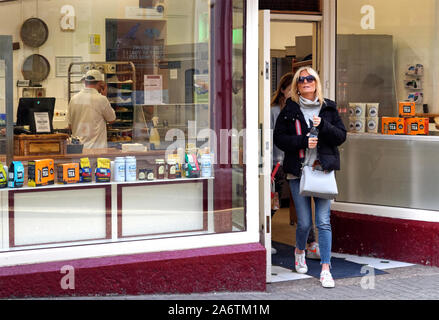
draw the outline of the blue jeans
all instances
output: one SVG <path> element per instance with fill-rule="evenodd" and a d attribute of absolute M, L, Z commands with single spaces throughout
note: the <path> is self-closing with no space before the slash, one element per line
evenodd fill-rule
<path fill-rule="evenodd" d="M 311 197 L 304 197 L 299 194 L 300 186 L 300 179 L 291 179 L 289 182 L 291 192 L 296 208 L 297 215 L 296 242 L 296 247 L 300 250 L 305 250 L 307 241 L 308 235 L 312 226 L 312 220 Z M 320 250 L 321 264 L 326 263 L 330 265 L 332 241 L 332 233 L 330 221 L 330 208 L 331 200 L 314 197 L 316 226 L 318 233 L 318 241 Z"/>

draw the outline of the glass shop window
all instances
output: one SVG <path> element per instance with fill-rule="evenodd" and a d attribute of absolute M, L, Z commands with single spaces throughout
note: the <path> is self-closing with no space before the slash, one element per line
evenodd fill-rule
<path fill-rule="evenodd" d="M 439 108 L 436 90 L 437 82 L 435 75 L 439 70 L 436 60 L 439 46 L 435 28 L 438 8 L 435 0 L 423 0 L 415 2 L 406 0 L 376 1 L 360 1 L 338 0 L 337 5 L 337 81 L 337 101 L 347 127 L 352 132 L 364 132 L 390 134 L 428 134 L 429 121 L 428 114 L 424 122 L 408 124 L 409 130 L 395 132 L 399 126 L 394 117 L 425 117 L 427 113 L 436 114 Z"/>
<path fill-rule="evenodd" d="M 9 207 L 11 220 L 10 241 L 1 250 L 24 247 L 68 245 L 72 243 L 88 243 L 245 231 L 245 159 L 243 149 L 245 142 L 244 68 L 245 40 L 244 31 L 245 1 L 177 0 L 118 0 L 92 1 L 72 0 L 68 4 L 37 0 L 29 7 L 26 0 L 1 3 L 0 33 L 14 37 L 13 66 L 7 66 L 0 58 L 0 130 L 6 126 L 6 117 L 12 120 L 14 133 L 11 152 L 6 152 L 6 131 L 1 131 L 0 152 L 8 182 L 2 190 L 11 192 Z M 5 106 L 5 81 L 13 82 L 13 105 Z M 4 68 L 14 68 L 13 79 L 5 79 Z"/>

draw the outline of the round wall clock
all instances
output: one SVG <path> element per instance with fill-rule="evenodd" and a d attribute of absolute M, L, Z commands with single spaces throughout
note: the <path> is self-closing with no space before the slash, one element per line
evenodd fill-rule
<path fill-rule="evenodd" d="M 21 39 L 23 40 L 23 43 L 31 47 L 37 48 L 44 44 L 48 38 L 48 28 L 45 22 L 38 18 L 30 18 L 25 21 L 22 26 L 20 32 Z"/>
<path fill-rule="evenodd" d="M 44 80 L 48 77 L 50 70 L 50 65 L 46 58 L 41 55 L 37 54 L 33 54 L 26 58 L 23 64 L 22 71 L 25 80 L 30 80 L 34 83 L 38 83 Z"/>

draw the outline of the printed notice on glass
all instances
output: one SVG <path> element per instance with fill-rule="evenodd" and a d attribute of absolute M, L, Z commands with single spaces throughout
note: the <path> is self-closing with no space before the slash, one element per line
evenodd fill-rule
<path fill-rule="evenodd" d="M 145 75 L 144 78 L 144 101 L 145 105 L 153 105 L 162 104 L 162 91 L 163 87 L 162 82 L 162 76 L 160 75 Z"/>
<path fill-rule="evenodd" d="M 35 127 L 36 133 L 49 133 L 51 132 L 50 128 L 50 124 L 49 115 L 47 112 L 35 112 L 34 115 L 35 123 Z"/>

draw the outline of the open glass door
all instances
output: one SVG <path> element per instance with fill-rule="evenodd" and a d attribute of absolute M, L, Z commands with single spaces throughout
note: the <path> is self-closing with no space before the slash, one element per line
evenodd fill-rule
<path fill-rule="evenodd" d="M 259 182 L 259 187 L 260 193 L 259 197 L 260 205 L 260 233 L 261 243 L 266 247 L 267 260 L 267 282 L 271 282 L 271 195 L 270 191 L 271 159 L 271 148 L 270 113 L 270 23 L 270 10 L 264 10 L 259 12 L 259 128 L 260 142 L 259 149 L 260 159 Z"/>
<path fill-rule="evenodd" d="M 322 15 L 311 15 L 272 13 L 268 10 L 260 10 L 259 15 L 259 111 L 258 113 L 260 134 L 259 148 L 260 156 L 259 185 L 260 195 L 259 199 L 260 215 L 260 234 L 261 242 L 267 250 L 267 282 L 272 282 L 272 275 L 271 271 L 272 259 L 271 251 L 272 240 L 294 246 L 295 242 L 294 227 L 286 228 L 280 223 L 285 223 L 285 212 L 289 217 L 289 221 L 294 221 L 294 209 L 286 208 L 276 214 L 273 225 L 271 214 L 271 187 L 272 155 L 271 122 L 270 118 L 271 98 L 282 76 L 288 72 L 294 72 L 302 66 L 311 66 L 322 75 L 323 71 L 322 46 L 323 39 L 322 32 Z M 284 196 L 282 200 L 288 200 Z"/>

